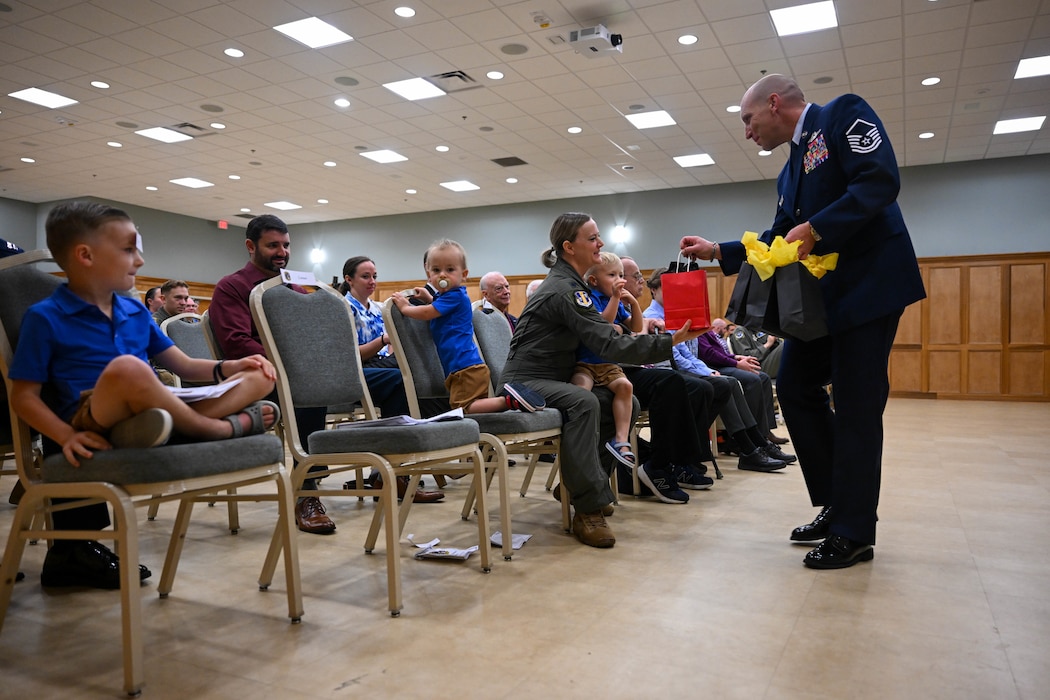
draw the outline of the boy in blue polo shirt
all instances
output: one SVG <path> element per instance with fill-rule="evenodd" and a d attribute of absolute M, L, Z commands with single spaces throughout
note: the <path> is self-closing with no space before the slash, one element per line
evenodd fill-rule
<path fill-rule="evenodd" d="M 465 413 L 492 413 L 515 409 L 530 412 L 542 410 L 546 402 L 539 393 L 518 384 L 505 384 L 502 396 L 488 397 L 490 372 L 482 360 L 473 339 L 473 329 L 471 301 L 463 285 L 468 275 L 465 250 L 459 243 L 446 239 L 431 244 L 424 258 L 424 266 L 430 285 L 439 290 L 435 297 L 424 287 L 414 288 L 416 296 L 428 303 L 413 306 L 403 294 L 395 292 L 392 296 L 393 302 L 405 317 L 430 321 L 430 330 L 446 376 L 445 386 L 449 391 L 449 403 L 452 408 L 462 407 Z"/>
<path fill-rule="evenodd" d="M 50 440 L 44 451 L 60 452 L 76 467 L 96 451 L 119 447 L 151 447 L 165 443 L 173 430 L 195 440 L 214 440 L 264 432 L 280 416 L 274 404 L 258 401 L 274 389 L 275 368 L 262 356 L 219 362 L 189 358 L 161 333 L 142 303 L 120 294 L 134 287 L 136 272 L 143 264 L 137 230 L 127 213 L 104 204 L 75 202 L 55 206 L 46 220 L 47 244 L 57 264 L 66 272 L 68 282 L 26 312 L 9 374 L 12 381 L 11 405 L 20 417 Z M 46 556 L 41 579 L 44 586 L 120 587 L 117 556 L 98 542 L 57 540 Z M 238 384 L 219 397 L 186 405 L 162 384 L 148 362 L 151 358 L 159 365 L 188 380 L 200 382 L 240 379 Z M 108 525 L 108 511 L 101 505 L 54 513 L 55 529 L 100 529 Z M 142 566 L 142 579 L 150 572 Z"/>

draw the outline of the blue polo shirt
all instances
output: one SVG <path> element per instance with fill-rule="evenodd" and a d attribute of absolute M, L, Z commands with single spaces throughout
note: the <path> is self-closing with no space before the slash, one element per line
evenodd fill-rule
<path fill-rule="evenodd" d="M 31 306 L 23 319 L 17 346 L 9 374 L 12 379 L 38 383 L 45 386 L 42 396 L 59 417 L 67 421 L 71 419 L 82 391 L 93 388 L 103 370 L 111 360 L 121 355 L 133 355 L 145 361 L 174 345 L 152 321 L 148 311 L 139 301 L 118 295 L 113 295 L 113 319 L 107 318 L 98 307 L 79 298 L 64 283 L 47 299 Z"/>
<path fill-rule="evenodd" d="M 578 349 L 577 361 L 581 363 L 592 364 L 604 364 L 607 362 L 588 348 L 582 345 Z M 610 298 L 595 288 L 590 288 L 589 293 L 595 310 L 600 313 L 605 310 L 611 300 Z M 619 324 L 624 323 L 630 318 L 630 314 L 621 301 L 618 305 L 617 312 L 614 323 Z"/>
<path fill-rule="evenodd" d="M 465 287 L 458 287 L 438 294 L 434 300 L 433 305 L 440 315 L 430 321 L 430 329 L 446 376 L 470 366 L 482 364 L 481 358 L 473 339 L 473 328 L 471 302 Z"/>

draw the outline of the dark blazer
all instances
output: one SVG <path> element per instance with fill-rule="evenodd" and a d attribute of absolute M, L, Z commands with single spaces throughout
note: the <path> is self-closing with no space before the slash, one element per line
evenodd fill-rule
<path fill-rule="evenodd" d="M 910 237 L 896 200 L 900 186 L 898 164 L 881 121 L 864 99 L 848 93 L 822 106 L 813 104 L 805 116 L 799 147 L 792 144 L 791 157 L 778 178 L 778 202 L 774 224 L 759 238 L 767 243 L 807 220 L 821 237 L 812 252 L 818 255 L 839 252 L 838 268 L 820 279 L 831 334 L 901 310 L 926 296 Z M 721 268 L 728 274 L 735 274 L 747 256 L 741 242 L 722 243 Z"/>

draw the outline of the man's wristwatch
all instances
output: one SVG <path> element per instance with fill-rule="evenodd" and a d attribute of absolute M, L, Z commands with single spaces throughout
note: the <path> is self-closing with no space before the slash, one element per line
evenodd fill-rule
<path fill-rule="evenodd" d="M 712 242 L 712 250 L 711 259 L 712 261 L 717 259 L 718 252 L 719 250 L 719 246 L 718 242 Z"/>
<path fill-rule="evenodd" d="M 810 226 L 810 232 L 815 242 L 819 242 L 821 239 L 821 237 L 811 223 Z"/>

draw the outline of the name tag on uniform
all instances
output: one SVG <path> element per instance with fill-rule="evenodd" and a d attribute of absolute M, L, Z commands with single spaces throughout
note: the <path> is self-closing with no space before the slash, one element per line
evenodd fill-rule
<path fill-rule="evenodd" d="M 829 155 L 825 139 L 823 133 L 817 133 L 808 143 L 807 150 L 804 156 L 804 170 L 807 175 L 822 163 L 826 161 Z"/>

